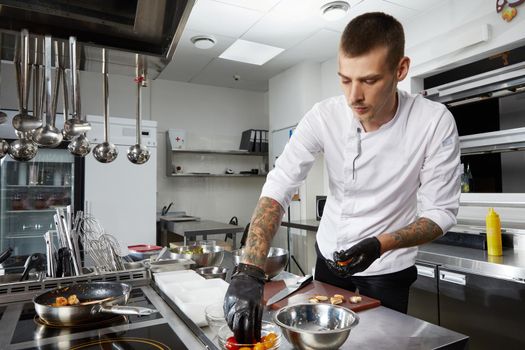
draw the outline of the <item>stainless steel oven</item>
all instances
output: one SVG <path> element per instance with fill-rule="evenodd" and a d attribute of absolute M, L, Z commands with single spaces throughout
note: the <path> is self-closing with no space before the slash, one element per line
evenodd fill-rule
<path fill-rule="evenodd" d="M 425 90 L 421 93 L 428 98 L 445 104 L 454 116 L 460 137 L 461 159 L 464 169 L 462 192 L 485 193 L 525 193 L 525 154 L 525 46 L 515 49 L 427 77 L 423 82 Z"/>

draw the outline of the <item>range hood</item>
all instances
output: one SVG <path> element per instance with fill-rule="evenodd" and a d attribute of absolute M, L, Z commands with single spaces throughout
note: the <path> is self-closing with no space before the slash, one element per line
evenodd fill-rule
<path fill-rule="evenodd" d="M 0 29 L 4 34 L 2 60 L 12 60 L 15 40 L 21 29 L 28 29 L 31 35 L 51 35 L 55 39 L 68 40 L 69 36 L 76 36 L 80 50 L 80 69 L 88 71 L 100 71 L 101 55 L 101 48 L 110 49 L 109 60 L 111 72 L 116 74 L 135 75 L 135 53 L 147 56 L 149 74 L 152 79 L 156 78 L 171 60 L 195 0 L 24 0 L 0 0 Z"/>

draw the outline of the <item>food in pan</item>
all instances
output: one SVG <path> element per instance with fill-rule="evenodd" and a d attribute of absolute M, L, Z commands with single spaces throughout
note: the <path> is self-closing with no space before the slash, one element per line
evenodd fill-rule
<path fill-rule="evenodd" d="M 69 296 L 67 300 L 69 305 L 75 305 L 80 303 L 80 302 L 76 295 L 74 294 L 73 294 Z"/>
<path fill-rule="evenodd" d="M 52 304 L 52 306 L 57 306 L 55 307 L 64 306 L 68 305 L 68 300 L 64 297 L 60 296 L 55 299 L 55 303 Z"/>
<path fill-rule="evenodd" d="M 80 303 L 80 302 L 78 298 L 75 294 L 73 294 L 67 297 L 67 298 L 63 296 L 56 297 L 55 302 L 50 306 L 58 307 L 72 305 L 76 305 Z"/>

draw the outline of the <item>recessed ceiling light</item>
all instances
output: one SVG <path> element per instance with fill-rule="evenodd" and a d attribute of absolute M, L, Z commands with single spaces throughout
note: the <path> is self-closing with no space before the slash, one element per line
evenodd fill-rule
<path fill-rule="evenodd" d="M 340 19 L 344 17 L 348 11 L 350 7 L 349 3 L 345 1 L 333 1 L 323 5 L 321 8 L 321 16 L 325 19 L 329 21 L 335 21 Z"/>
<path fill-rule="evenodd" d="M 190 39 L 196 48 L 203 49 L 207 49 L 211 48 L 215 45 L 216 41 L 213 37 L 205 35 L 200 35 L 202 36 L 195 36 Z"/>
<path fill-rule="evenodd" d="M 225 59 L 241 62 L 257 65 L 262 65 L 274 57 L 281 53 L 284 49 L 276 47 L 240 39 L 238 39 L 218 57 Z"/>

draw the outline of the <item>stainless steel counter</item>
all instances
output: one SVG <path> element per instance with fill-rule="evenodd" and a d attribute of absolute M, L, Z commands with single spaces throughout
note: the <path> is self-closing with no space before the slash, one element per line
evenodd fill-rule
<path fill-rule="evenodd" d="M 504 249 L 503 256 L 499 257 L 488 256 L 486 251 L 476 249 L 452 246 L 435 243 L 429 243 L 419 247 L 419 251 L 416 260 L 443 266 L 444 267 L 465 272 L 509 280 L 522 283 L 525 283 L 525 251 L 509 249 Z M 302 221 L 283 222 L 282 226 L 289 227 L 311 231 L 317 231 L 319 225 L 319 221 L 313 220 L 300 220 Z"/>

